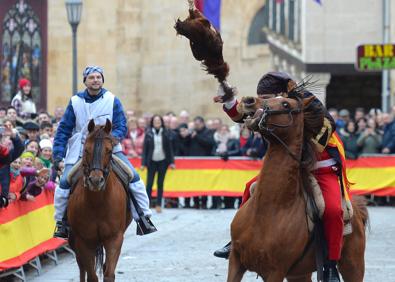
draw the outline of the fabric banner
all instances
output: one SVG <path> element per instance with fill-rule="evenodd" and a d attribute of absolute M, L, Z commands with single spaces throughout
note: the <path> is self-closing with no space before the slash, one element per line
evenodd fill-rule
<path fill-rule="evenodd" d="M 217 30 L 220 30 L 221 6 L 221 0 L 195 0 L 195 6 L 210 22 Z"/>
<path fill-rule="evenodd" d="M 216 158 L 176 158 L 176 170 L 169 169 L 166 175 L 164 187 L 164 197 L 184 197 L 208 195 L 217 196 L 240 196 L 243 194 L 245 183 L 258 174 L 262 165 L 262 161 L 252 160 L 246 158 L 230 159 L 226 161 Z M 395 196 L 395 156 L 380 156 L 378 157 L 362 157 L 357 160 L 347 160 L 347 173 L 349 181 L 355 184 L 351 186 L 351 193 L 360 195 L 371 194 L 379 196 L 390 195 Z M 141 163 L 139 159 L 131 159 L 133 164 L 136 168 L 141 168 Z M 143 180 L 146 181 L 146 171 L 141 171 L 137 169 Z M 154 185 L 154 192 L 157 186 Z"/>
<path fill-rule="evenodd" d="M 28 201 L 17 201 L 12 203 L 6 208 L 0 209 L 0 272 L 12 268 L 20 267 L 37 256 L 44 253 L 58 248 L 66 243 L 64 240 L 56 239 L 52 238 L 55 225 L 53 217 L 54 213 L 53 198 L 53 192 L 44 190 L 40 195 L 36 197 L 34 202 Z"/>

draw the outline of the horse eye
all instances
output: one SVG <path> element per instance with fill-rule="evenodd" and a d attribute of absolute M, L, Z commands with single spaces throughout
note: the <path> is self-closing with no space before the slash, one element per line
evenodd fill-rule
<path fill-rule="evenodd" d="M 282 104 L 284 108 L 288 109 L 289 107 L 290 109 L 290 104 L 287 102 L 283 102 Z"/>

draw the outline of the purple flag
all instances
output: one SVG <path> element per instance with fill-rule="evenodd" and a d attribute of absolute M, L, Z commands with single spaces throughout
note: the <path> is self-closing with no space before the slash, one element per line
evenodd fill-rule
<path fill-rule="evenodd" d="M 203 9 L 203 13 L 205 16 L 210 22 L 217 30 L 220 30 L 220 24 L 221 4 L 221 0 L 205 0 L 204 3 Z"/>

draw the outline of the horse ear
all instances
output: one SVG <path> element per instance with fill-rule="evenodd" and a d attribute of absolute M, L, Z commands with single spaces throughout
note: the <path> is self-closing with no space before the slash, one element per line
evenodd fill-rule
<path fill-rule="evenodd" d="M 90 133 L 94 130 L 95 126 L 94 118 L 93 120 L 92 118 L 89 122 L 88 126 L 88 130 Z"/>
<path fill-rule="evenodd" d="M 104 129 L 104 131 L 108 134 L 110 134 L 112 127 L 111 121 L 108 119 L 106 119 L 106 123 Z"/>
<path fill-rule="evenodd" d="M 310 97 L 303 99 L 303 106 L 304 104 L 303 108 L 306 108 L 313 102 L 316 97 L 314 96 L 310 96 Z"/>

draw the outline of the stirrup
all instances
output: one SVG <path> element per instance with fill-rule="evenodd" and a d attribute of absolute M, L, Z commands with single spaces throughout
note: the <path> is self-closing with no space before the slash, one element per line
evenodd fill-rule
<path fill-rule="evenodd" d="M 157 229 L 152 222 L 148 216 L 142 216 L 144 217 L 140 217 L 140 219 L 135 223 L 137 223 L 137 227 L 136 234 L 140 236 L 141 236 L 156 232 L 157 230 Z"/>

